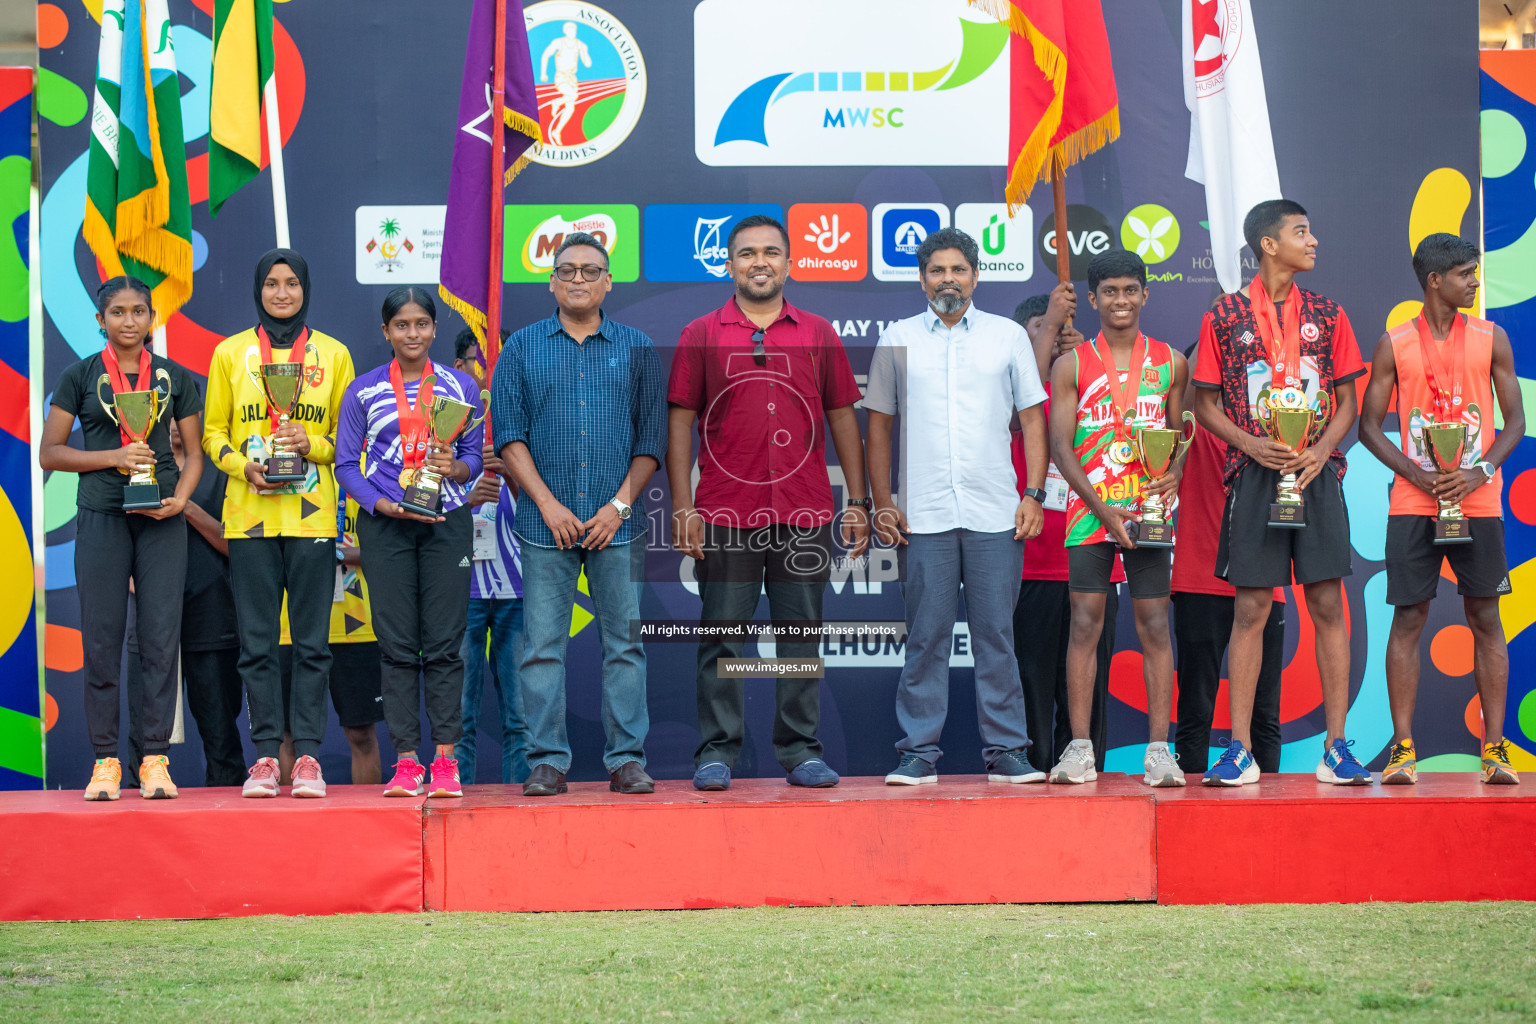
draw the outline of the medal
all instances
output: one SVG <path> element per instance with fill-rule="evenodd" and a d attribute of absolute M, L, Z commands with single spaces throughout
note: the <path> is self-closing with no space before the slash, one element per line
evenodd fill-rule
<path fill-rule="evenodd" d="M 409 487 L 415 479 L 415 470 L 423 465 L 428 448 L 427 438 L 429 427 L 427 416 L 432 406 L 433 385 L 436 378 L 429 363 L 420 379 L 416 405 L 412 407 L 405 393 L 402 369 L 397 358 L 390 362 L 389 378 L 395 397 L 400 435 L 402 470 L 399 477 L 402 488 Z"/>
<path fill-rule="evenodd" d="M 398 477 L 399 484 L 403 488 L 409 487 L 413 481 L 414 475 L 414 471 L 409 469 L 402 469 Z"/>
<path fill-rule="evenodd" d="M 1127 441 L 1120 440 L 1111 443 L 1108 450 L 1107 455 L 1110 460 L 1118 465 L 1127 465 L 1134 461 L 1135 455 L 1132 445 Z"/>
<path fill-rule="evenodd" d="M 1093 350 L 1101 362 L 1113 412 L 1112 427 L 1114 435 L 1106 450 L 1106 459 L 1117 465 L 1124 466 L 1136 461 L 1135 451 L 1129 439 L 1134 413 L 1133 402 L 1139 393 L 1144 374 L 1146 344 L 1144 335 L 1138 334 L 1133 344 L 1127 371 L 1127 382 L 1123 381 L 1101 332 L 1093 343 Z"/>
<path fill-rule="evenodd" d="M 1434 338 L 1422 311 L 1416 321 L 1426 381 L 1432 393 L 1432 409 L 1435 421 L 1442 424 L 1459 420 L 1465 364 L 1465 319 L 1458 313 L 1454 318 L 1442 352 Z"/>

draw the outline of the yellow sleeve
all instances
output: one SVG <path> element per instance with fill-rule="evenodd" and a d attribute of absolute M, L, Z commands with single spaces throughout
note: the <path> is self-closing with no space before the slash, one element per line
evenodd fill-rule
<path fill-rule="evenodd" d="M 251 461 L 239 449 L 230 434 L 234 411 L 234 399 L 231 381 L 229 350 L 221 344 L 214 352 L 210 365 L 205 400 L 205 419 L 202 443 L 204 451 L 216 462 L 222 471 L 234 478 L 244 480 L 245 467 Z"/>
<path fill-rule="evenodd" d="M 334 465 L 336 449 L 335 435 L 342 403 L 347 389 L 355 376 L 355 369 L 348 349 L 338 343 L 331 369 L 332 381 L 325 434 L 309 434 L 310 447 L 309 460 L 319 465 Z"/>

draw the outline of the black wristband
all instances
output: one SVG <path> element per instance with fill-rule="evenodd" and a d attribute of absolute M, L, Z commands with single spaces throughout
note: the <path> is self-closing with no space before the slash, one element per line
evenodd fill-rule
<path fill-rule="evenodd" d="M 869 510 L 872 505 L 872 500 L 867 497 L 863 498 L 849 498 L 846 502 L 846 507 L 860 507 Z"/>
<path fill-rule="evenodd" d="M 1040 488 L 1026 488 L 1022 493 L 1022 497 L 1033 499 L 1043 506 L 1046 496 L 1046 492 Z"/>

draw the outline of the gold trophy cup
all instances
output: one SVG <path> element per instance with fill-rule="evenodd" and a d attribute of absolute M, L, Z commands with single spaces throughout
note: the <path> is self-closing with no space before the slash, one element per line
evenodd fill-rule
<path fill-rule="evenodd" d="M 1460 468 L 1468 437 L 1467 425 L 1463 422 L 1437 424 L 1430 422 L 1423 427 L 1425 452 L 1439 473 Z M 1460 501 L 1437 500 L 1438 507 L 1433 544 L 1437 545 L 1471 543 L 1470 525 L 1464 516 Z"/>
<path fill-rule="evenodd" d="M 1297 388 L 1290 387 L 1276 390 L 1266 388 L 1261 391 L 1254 406 L 1258 418 L 1270 437 L 1298 454 L 1320 436 L 1333 412 L 1333 401 L 1326 392 L 1318 392 L 1315 405 L 1308 406 L 1303 392 Z M 1278 482 L 1276 501 L 1270 505 L 1269 527 L 1302 529 L 1306 524 L 1303 498 L 1294 473 L 1285 473 Z"/>
<path fill-rule="evenodd" d="M 489 392 L 481 391 L 482 412 L 478 418 L 474 418 L 475 408 L 470 404 L 443 396 L 434 396 L 428 416 L 430 436 L 434 447 L 447 447 L 468 431 L 482 423 L 485 418 L 484 409 L 488 407 Z M 440 513 L 442 494 L 442 476 L 424 465 L 415 470 L 410 483 L 405 489 L 401 504 L 402 509 L 424 516 L 437 517 Z"/>
<path fill-rule="evenodd" d="M 1132 442 L 1148 478 L 1155 480 L 1165 476 L 1182 456 L 1194 437 L 1194 414 L 1185 410 L 1182 421 L 1186 429 L 1176 430 L 1169 428 L 1140 428 L 1133 436 Z M 1149 495 L 1142 504 L 1141 523 L 1137 547 L 1173 548 L 1173 524 L 1168 521 L 1168 510 L 1162 495 Z"/>
<path fill-rule="evenodd" d="M 271 407 L 279 412 L 278 426 L 287 424 L 297 406 L 305 385 L 305 361 L 317 352 L 312 342 L 305 345 L 305 359 L 297 363 L 287 362 L 262 364 L 259 371 L 260 383 Z M 303 456 L 287 449 L 273 439 L 264 475 L 269 483 L 289 483 L 306 480 L 308 466 Z"/>
<path fill-rule="evenodd" d="M 107 415 L 135 442 L 145 442 L 168 404 L 170 381 L 168 372 L 163 368 L 156 371 L 156 389 L 112 394 L 110 374 L 101 374 L 96 385 L 97 397 Z M 153 463 L 144 470 L 128 474 L 129 480 L 125 488 L 123 506 L 125 511 L 161 508 L 160 488 Z M 163 394 L 159 387 L 162 382 L 165 387 Z"/>

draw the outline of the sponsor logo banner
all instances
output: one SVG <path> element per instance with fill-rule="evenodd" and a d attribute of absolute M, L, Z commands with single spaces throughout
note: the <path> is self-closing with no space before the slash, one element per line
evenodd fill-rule
<path fill-rule="evenodd" d="M 442 205 L 379 205 L 357 207 L 355 215 L 355 277 L 359 284 L 437 284 L 439 277 L 446 207 Z"/>
<path fill-rule="evenodd" d="M 534 69 L 543 142 L 527 151 L 532 162 L 553 166 L 570 166 L 589 163 L 608 155 L 625 140 L 638 122 L 645 102 L 647 84 L 646 67 L 639 48 L 623 23 L 601 7 L 578 0 L 548 0 L 531 5 L 524 12 Z"/>
<path fill-rule="evenodd" d="M 790 236 L 790 277 L 803 281 L 855 281 L 865 278 L 869 265 L 868 217 L 862 203 L 800 203 L 790 207 L 787 226 Z"/>
<path fill-rule="evenodd" d="M 1105 215 L 1091 206 L 1072 204 L 1067 207 L 1067 239 L 1071 280 L 1086 280 L 1088 264 L 1093 257 L 1114 247 L 1114 230 Z M 1045 217 L 1039 232 L 1038 249 L 1041 260 L 1054 269 L 1057 258 L 1057 237 L 1054 212 Z"/>
<path fill-rule="evenodd" d="M 645 277 L 652 282 L 706 282 L 730 279 L 727 245 L 730 232 L 737 222 L 750 215 L 765 214 L 784 222 L 783 208 L 776 204 L 651 204 L 645 208 Z"/>
<path fill-rule="evenodd" d="M 639 277 L 639 211 L 637 206 L 626 204 L 532 204 L 506 206 L 504 235 L 503 280 L 509 283 L 547 281 L 553 268 L 554 254 L 567 233 L 581 231 L 594 235 L 608 249 L 613 280 L 617 282 L 633 282 Z"/>
<path fill-rule="evenodd" d="M 955 227 L 973 236 L 980 249 L 978 272 L 981 282 L 997 281 L 1020 282 L 1030 280 L 1034 267 L 1034 238 L 1032 212 L 1027 206 L 1018 209 L 1014 217 L 1009 217 L 1006 203 L 966 203 L 958 206 L 955 212 Z"/>
<path fill-rule="evenodd" d="M 873 211 L 874 239 L 872 258 L 874 276 L 880 281 L 919 281 L 919 275 L 916 250 L 931 232 L 950 225 L 949 208 L 944 204 L 886 203 L 875 206 Z"/>
<path fill-rule="evenodd" d="M 738 0 L 702 0 L 694 14 L 694 111 L 696 156 L 704 164 L 718 166 L 837 166 L 1004 165 L 1006 158 L 1009 79 L 1009 27 L 958 0 L 776 0 L 769 18 L 744 17 Z"/>

